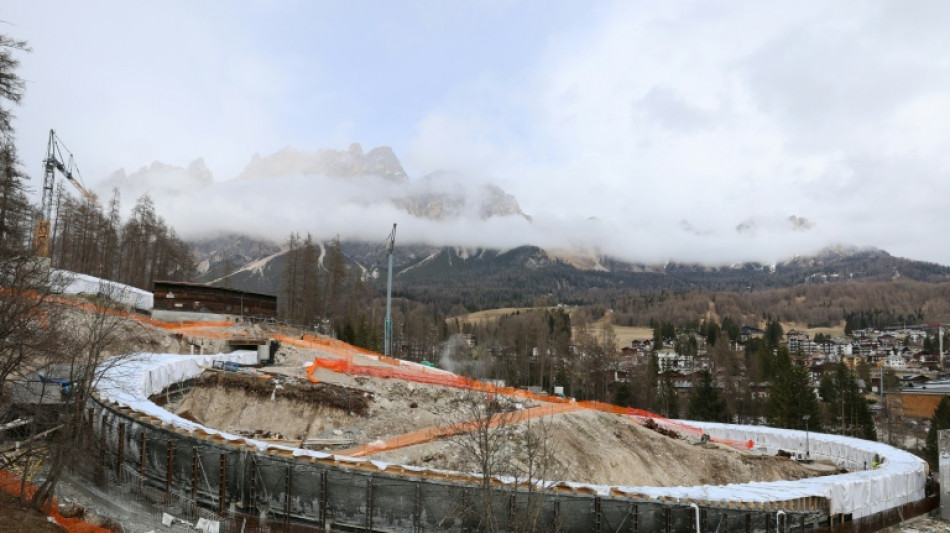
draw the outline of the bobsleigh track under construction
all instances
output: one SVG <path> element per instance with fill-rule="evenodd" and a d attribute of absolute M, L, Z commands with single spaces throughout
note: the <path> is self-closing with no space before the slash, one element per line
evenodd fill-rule
<path fill-rule="evenodd" d="M 194 412 L 174 414 L 172 405 L 194 393 L 203 373 L 225 374 L 220 361 L 241 369 L 259 362 L 258 352 L 250 351 L 196 355 L 145 353 L 125 357 L 122 363 L 104 369 L 88 413 L 88 432 L 95 459 L 84 466 L 86 475 L 119 497 L 143 499 L 177 519 L 214 523 L 219 531 L 465 531 L 482 528 L 487 516 L 497 530 L 578 531 L 874 531 L 933 508 L 933 499 L 925 497 L 926 463 L 911 454 L 879 443 L 852 438 L 765 427 L 667 420 L 641 411 L 536 394 L 474 381 L 445 371 L 382 356 L 332 340 L 310 336 L 292 337 L 271 333 L 288 350 L 313 358 L 299 373 L 311 382 L 336 373 L 358 383 L 373 379 L 507 396 L 524 403 L 521 410 L 507 422 L 518 423 L 540 417 L 572 416 L 592 412 L 623 418 L 626 424 L 660 426 L 670 433 L 711 440 L 708 445 L 751 456 L 773 457 L 781 451 L 801 456 L 807 448 L 813 462 L 835 466 L 833 474 L 780 480 L 649 486 L 584 479 L 519 480 L 500 476 L 487 481 L 480 476 L 409 458 L 411 449 L 439 444 L 471 429 L 463 423 L 445 423 L 325 451 L 290 445 L 284 440 L 253 437 L 232 427 L 217 428 L 198 422 Z M 232 333 L 214 331 L 214 325 L 177 325 L 166 328 L 209 348 Z M 266 381 L 273 377 L 256 371 L 249 378 Z"/>

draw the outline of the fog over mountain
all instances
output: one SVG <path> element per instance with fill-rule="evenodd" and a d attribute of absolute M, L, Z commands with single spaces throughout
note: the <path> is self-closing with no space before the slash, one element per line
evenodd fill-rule
<path fill-rule="evenodd" d="M 398 224 L 398 241 L 407 243 L 505 249 L 531 244 L 563 254 L 597 257 L 603 255 L 636 262 L 695 261 L 713 264 L 755 261 L 771 262 L 813 252 L 830 244 L 817 223 L 795 214 L 751 215 L 741 212 L 730 213 L 734 226 L 723 228 L 679 218 L 682 214 L 644 201 L 632 202 L 628 210 L 581 218 L 555 212 L 523 213 L 518 200 L 496 185 L 472 175 L 448 171 L 430 173 L 417 179 L 407 175 L 395 153 L 388 147 L 377 147 L 366 151 L 356 142 L 344 150 L 324 149 L 307 151 L 288 147 L 266 156 L 254 154 L 244 170 L 233 179 L 218 180 L 200 158 L 181 168 L 158 162 L 130 173 L 120 169 L 96 186 L 100 196 L 107 197 L 118 187 L 125 210 L 130 210 L 139 196 L 149 193 L 168 222 L 186 239 L 199 239 L 220 234 L 241 234 L 282 243 L 291 232 L 308 233 L 321 240 L 339 237 L 373 242 L 383 240 L 394 222 Z M 569 199 L 572 190 L 562 191 Z"/>
<path fill-rule="evenodd" d="M 648 262 L 685 261 L 725 264 L 750 260 L 771 263 L 839 243 L 883 249 L 896 256 L 950 264 L 950 249 L 942 245 L 942 232 L 950 223 L 950 61 L 949 2 L 923 0 L 911 3 L 868 0 L 715 3 L 693 0 L 656 3 L 607 0 L 600 2 L 349 2 L 237 3 L 224 1 L 139 3 L 107 0 L 51 6 L 41 1 L 9 3 L 4 15 L 11 38 L 28 40 L 34 52 L 20 56 L 27 92 L 16 112 L 17 150 L 37 192 L 48 133 L 52 127 L 74 154 L 89 187 L 108 195 L 107 175 L 125 168 L 124 206 L 131 207 L 138 191 L 153 190 L 158 210 L 187 237 L 226 229 L 282 240 L 292 231 L 381 241 L 396 221 L 400 240 L 501 248 L 528 244 Z"/>

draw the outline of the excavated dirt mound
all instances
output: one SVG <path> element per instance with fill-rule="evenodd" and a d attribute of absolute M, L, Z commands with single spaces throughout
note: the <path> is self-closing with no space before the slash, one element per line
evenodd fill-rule
<path fill-rule="evenodd" d="M 755 455 L 725 447 L 692 444 L 684 440 L 664 436 L 642 427 L 622 416 L 594 411 L 582 411 L 549 416 L 545 433 L 550 447 L 556 451 L 548 468 L 555 478 L 587 483 L 621 486 L 672 486 L 717 485 L 755 481 L 772 481 L 810 477 L 817 474 L 794 461 L 782 457 Z M 452 469 L 465 469 L 468 465 L 460 453 L 459 445 L 451 438 L 377 454 L 374 458 L 393 463 Z M 521 439 L 516 433 L 511 439 Z"/>
<path fill-rule="evenodd" d="M 268 381 L 236 374 L 216 373 L 202 377 L 194 390 L 170 410 L 188 415 L 199 422 L 222 430 L 245 435 L 270 435 L 289 440 L 322 439 L 347 441 L 334 446 L 330 442 L 321 449 L 348 448 L 391 438 L 416 430 L 452 424 L 463 420 L 458 408 L 468 402 L 471 393 L 458 389 L 386 379 L 346 376 L 324 371 L 319 375 L 322 386 L 365 400 L 368 405 L 363 416 L 347 406 L 308 399 L 309 392 L 279 391 L 273 395 L 274 385 L 250 385 L 248 380 Z M 548 478 L 622 486 L 681 486 L 795 479 L 817 475 L 815 471 L 785 457 L 764 456 L 710 444 L 701 445 L 645 428 L 623 416 L 588 410 L 545 417 L 543 423 L 523 423 L 512 429 L 509 439 L 524 439 L 525 432 L 542 429 L 553 452 Z M 372 455 L 373 459 L 394 463 L 457 470 L 473 470 L 461 451 L 457 436 Z M 300 372 L 298 365 L 287 365 L 286 373 Z M 536 405 L 526 401 L 518 407 L 527 408 Z M 335 379 L 341 382 L 338 387 L 327 382 Z M 310 384 L 302 384 L 301 391 L 307 390 Z"/>
<path fill-rule="evenodd" d="M 314 404 L 296 399 L 300 394 L 285 392 L 294 386 L 285 381 L 273 396 L 274 384 L 262 391 L 254 392 L 240 385 L 217 384 L 217 378 L 205 374 L 198 380 L 206 386 L 197 386 L 180 401 L 164 407 L 176 414 L 217 429 L 243 435 L 278 434 L 289 440 L 347 438 L 357 445 L 397 436 L 415 430 L 444 425 L 456 421 L 448 417 L 452 406 L 459 404 L 466 395 L 465 391 L 444 387 L 365 377 L 352 377 L 324 371 L 319 374 L 322 381 L 313 387 L 328 386 L 350 391 L 359 391 L 368 405 L 365 410 L 356 411 L 323 403 Z M 327 381 L 335 377 L 343 383 L 333 385 Z M 327 445 L 324 449 L 334 449 L 340 446 Z M 275 368 L 268 368 L 270 374 Z"/>
<path fill-rule="evenodd" d="M 284 399 L 316 406 L 324 406 L 339 409 L 345 412 L 360 415 L 366 415 L 370 403 L 371 393 L 358 389 L 327 383 L 298 382 L 283 380 L 265 379 L 259 376 L 233 372 L 207 372 L 201 375 L 195 384 L 195 388 L 221 388 L 230 393 L 239 390 L 244 391 L 248 396 L 260 399 Z"/>
<path fill-rule="evenodd" d="M 297 441 L 316 436 L 347 424 L 348 420 L 360 418 L 354 414 L 335 407 L 284 398 L 265 399 L 254 393 L 238 387 L 228 389 L 227 387 L 197 387 L 181 401 L 166 408 L 186 418 L 223 431 L 235 434 Z"/>

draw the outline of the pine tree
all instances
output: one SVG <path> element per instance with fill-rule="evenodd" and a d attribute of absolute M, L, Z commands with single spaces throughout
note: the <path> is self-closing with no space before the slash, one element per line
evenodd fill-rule
<path fill-rule="evenodd" d="M 766 343 L 769 348 L 774 349 L 780 345 L 784 334 L 783 328 L 779 322 L 774 320 L 769 320 L 766 325 L 764 338 Z"/>
<path fill-rule="evenodd" d="M 775 377 L 772 382 L 772 388 L 766 408 L 767 418 L 770 426 L 791 429 L 804 429 L 805 424 L 802 416 L 809 415 L 809 430 L 821 431 L 818 403 L 813 392 L 808 370 L 800 360 L 793 360 L 785 347 L 780 347 L 777 352 Z"/>
<path fill-rule="evenodd" d="M 827 415 L 828 424 L 836 433 L 858 437 L 870 440 L 876 440 L 876 432 L 868 403 L 860 391 L 856 380 L 854 376 L 844 363 L 839 362 L 836 366 L 832 381 L 833 386 L 828 389 L 827 393 L 830 397 L 825 400 L 828 404 Z"/>
<path fill-rule="evenodd" d="M 695 383 L 689 399 L 688 416 L 691 420 L 704 421 L 727 421 L 729 417 L 725 403 L 709 369 L 705 369 L 700 373 L 699 380 Z"/>
<path fill-rule="evenodd" d="M 672 377 L 671 372 L 664 373 L 660 383 L 657 400 L 660 407 L 660 414 L 663 414 L 666 418 L 676 419 L 680 418 L 679 399 L 675 389 Z"/>
<path fill-rule="evenodd" d="M 633 393 L 630 385 L 627 381 L 623 381 L 614 389 L 614 393 L 612 403 L 615 405 L 627 407 L 633 405 Z"/>

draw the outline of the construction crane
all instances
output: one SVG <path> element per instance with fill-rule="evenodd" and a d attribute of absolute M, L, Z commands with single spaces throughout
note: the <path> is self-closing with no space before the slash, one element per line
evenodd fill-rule
<path fill-rule="evenodd" d="M 93 205 L 99 205 L 96 197 L 84 187 L 76 177 L 79 173 L 72 154 L 57 137 L 54 130 L 50 130 L 47 151 L 47 156 L 44 162 L 44 176 L 40 214 L 40 218 L 37 222 L 36 226 L 34 244 L 36 255 L 40 257 L 49 257 L 50 222 L 52 215 L 53 194 L 55 174 L 57 170 Z M 63 153 L 68 154 L 68 159 L 63 157 Z"/>
<path fill-rule="evenodd" d="M 391 307 L 392 278 L 393 262 L 393 255 L 395 243 L 396 229 L 396 223 L 394 223 L 392 231 L 389 237 L 388 252 L 388 271 L 386 301 L 386 314 L 384 326 L 384 355 L 392 357 L 392 330 Z"/>

